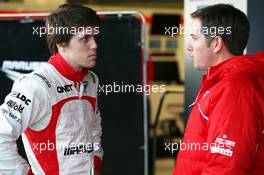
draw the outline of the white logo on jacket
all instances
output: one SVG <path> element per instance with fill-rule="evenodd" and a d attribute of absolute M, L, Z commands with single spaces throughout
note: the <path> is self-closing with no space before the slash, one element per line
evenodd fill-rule
<path fill-rule="evenodd" d="M 221 137 L 216 138 L 215 143 L 214 141 L 214 146 L 211 147 L 211 153 L 216 153 L 226 156 L 232 157 L 233 153 L 232 149 L 234 148 L 236 143 L 235 142 L 231 140 L 227 140 L 227 134 L 226 136 L 225 134 Z"/>

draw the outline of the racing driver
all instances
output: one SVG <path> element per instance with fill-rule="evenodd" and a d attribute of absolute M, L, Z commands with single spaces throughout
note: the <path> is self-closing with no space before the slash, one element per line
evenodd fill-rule
<path fill-rule="evenodd" d="M 28 174 L 45 175 L 98 175 L 100 174 L 103 151 L 101 147 L 101 134 L 102 134 L 100 113 L 97 107 L 97 95 L 98 79 L 96 75 L 87 69 L 94 67 L 96 63 L 96 53 L 97 45 L 95 41 L 95 37 L 98 33 L 99 18 L 94 10 L 77 4 L 64 4 L 49 15 L 46 21 L 47 37 L 47 42 L 52 55 L 47 64 L 29 74 L 24 75 L 14 82 L 11 92 L 8 94 L 0 108 L 0 175 L 24 175 Z M 16 141 L 21 134 L 23 141 L 29 164 L 17 153 L 17 148 Z M 65 30 L 56 30 L 61 26 Z"/>

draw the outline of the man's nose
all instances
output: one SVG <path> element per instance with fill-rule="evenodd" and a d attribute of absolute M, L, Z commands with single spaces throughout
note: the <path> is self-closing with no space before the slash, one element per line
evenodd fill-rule
<path fill-rule="evenodd" d="M 91 50 L 92 49 L 97 49 L 97 45 L 94 35 L 91 39 L 89 45 Z"/>
<path fill-rule="evenodd" d="M 190 42 L 188 43 L 187 44 L 187 50 L 188 52 L 192 52 L 193 50 L 192 44 Z"/>

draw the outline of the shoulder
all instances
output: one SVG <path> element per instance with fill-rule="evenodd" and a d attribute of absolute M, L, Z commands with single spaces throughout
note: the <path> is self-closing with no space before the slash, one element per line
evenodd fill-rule
<path fill-rule="evenodd" d="M 259 85 L 257 77 L 250 73 L 251 72 L 236 72 L 232 73 L 224 78 L 219 82 L 220 88 L 221 90 L 222 88 L 222 95 L 229 94 L 227 95 L 240 96 L 244 96 L 253 97 L 251 96 L 261 92 L 261 86 Z"/>
<path fill-rule="evenodd" d="M 24 89 L 25 89 L 28 91 L 37 91 L 51 88 L 50 77 L 48 72 L 48 68 L 49 67 L 45 66 L 39 69 L 32 72 L 28 74 L 25 74 L 19 78 L 14 82 L 13 88 Z"/>

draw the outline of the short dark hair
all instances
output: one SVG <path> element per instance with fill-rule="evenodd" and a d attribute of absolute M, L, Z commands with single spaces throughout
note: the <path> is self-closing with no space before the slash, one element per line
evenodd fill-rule
<path fill-rule="evenodd" d="M 230 29 L 231 33 L 229 35 L 225 32 L 220 34 L 218 33 L 217 32 L 215 36 L 219 36 L 221 37 L 230 53 L 234 55 L 241 55 L 247 44 L 249 36 L 250 25 L 247 17 L 243 12 L 236 8 L 230 5 L 226 4 L 215 4 L 217 5 L 208 6 L 204 8 L 199 9 L 191 14 L 192 19 L 193 18 L 197 18 L 201 20 L 202 27 L 208 27 L 206 28 L 214 27 L 218 28 L 223 26 L 226 30 L 227 27 L 231 27 Z M 209 33 L 208 34 L 204 34 L 209 44 L 212 40 L 213 36 Z"/>
<path fill-rule="evenodd" d="M 93 9 L 83 6 L 80 4 L 75 4 L 71 3 L 73 4 L 65 4 L 61 5 L 54 11 L 50 14 L 46 20 L 46 29 L 53 27 L 54 28 L 58 28 L 60 27 L 69 29 L 73 27 L 77 28 L 82 27 L 94 27 L 99 24 L 99 18 L 96 14 L 96 13 Z M 71 32 L 64 33 L 54 32 L 51 35 L 51 32 L 45 32 L 47 33 L 46 37 L 48 46 L 51 53 L 52 54 L 56 53 L 58 50 L 56 44 L 68 44 L 73 35 Z"/>

